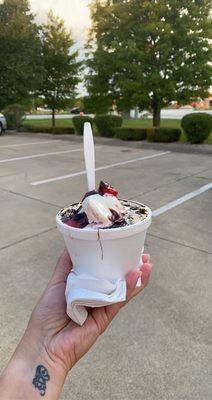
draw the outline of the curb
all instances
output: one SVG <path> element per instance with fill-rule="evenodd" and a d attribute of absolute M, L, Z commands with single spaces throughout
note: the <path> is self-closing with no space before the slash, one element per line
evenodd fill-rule
<path fill-rule="evenodd" d="M 208 155 L 212 155 L 212 145 L 204 144 L 198 144 L 180 143 L 177 142 L 173 143 L 155 143 L 144 141 L 123 141 L 119 139 L 111 138 L 106 138 L 95 136 L 94 139 L 96 144 L 103 144 L 111 146 L 119 146 L 131 148 L 142 149 L 147 149 L 163 151 L 169 151 L 189 154 Z M 13 136 L 25 137 L 29 137 L 29 135 L 33 135 L 39 138 L 50 138 L 53 140 L 58 140 L 70 141 L 80 143 L 83 141 L 82 136 L 68 134 L 64 135 L 57 134 L 35 133 L 23 133 L 12 131 L 7 131 L 6 135 Z"/>

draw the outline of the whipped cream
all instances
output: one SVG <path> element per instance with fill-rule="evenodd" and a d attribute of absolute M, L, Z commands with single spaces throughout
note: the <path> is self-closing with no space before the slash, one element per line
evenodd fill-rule
<path fill-rule="evenodd" d="M 146 207 L 141 204 L 132 201 L 120 200 L 118 198 L 118 192 L 116 188 L 101 180 L 98 190 L 94 190 L 86 193 L 82 201 L 65 208 L 61 210 L 61 219 L 63 223 L 71 227 L 81 229 L 95 230 L 107 228 L 109 229 L 114 228 L 118 228 L 131 225 L 140 221 L 146 218 L 148 214 Z"/>
<path fill-rule="evenodd" d="M 90 225 L 96 224 L 102 227 L 109 227 L 113 225 L 115 218 L 121 218 L 125 213 L 125 207 L 121 203 L 114 195 L 106 194 L 103 196 L 99 194 L 95 194 L 86 197 L 82 203 L 82 209 L 86 214 Z"/>

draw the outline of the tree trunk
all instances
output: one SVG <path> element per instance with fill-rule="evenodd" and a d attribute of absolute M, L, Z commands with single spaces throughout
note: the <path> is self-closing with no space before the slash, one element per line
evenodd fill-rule
<path fill-rule="evenodd" d="M 130 111 L 128 110 L 126 110 L 122 112 L 122 115 L 124 119 L 130 119 L 131 118 Z"/>
<path fill-rule="evenodd" d="M 138 119 L 139 110 L 138 107 L 135 107 L 134 116 L 135 119 Z"/>
<path fill-rule="evenodd" d="M 52 128 L 56 127 L 55 126 L 55 108 L 53 108 L 52 111 Z"/>
<path fill-rule="evenodd" d="M 153 108 L 153 127 L 160 127 L 161 117 L 161 109 L 158 104 L 155 104 Z"/>

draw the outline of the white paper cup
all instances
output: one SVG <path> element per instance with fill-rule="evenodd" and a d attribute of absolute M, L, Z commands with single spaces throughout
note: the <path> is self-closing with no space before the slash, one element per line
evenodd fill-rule
<path fill-rule="evenodd" d="M 63 236 L 66 246 L 72 261 L 74 270 L 78 275 L 83 274 L 89 275 L 95 278 L 107 280 L 111 281 L 124 278 L 129 271 L 141 266 L 141 254 L 144 248 L 145 239 L 147 230 L 151 223 L 151 218 L 152 214 L 150 209 L 145 206 L 148 212 L 148 216 L 143 220 L 132 225 L 111 229 L 98 229 L 100 230 L 81 229 L 68 226 L 61 221 L 60 213 L 57 214 L 56 219 L 57 225 L 59 230 Z M 141 204 L 137 202 L 129 201 L 132 203 Z"/>

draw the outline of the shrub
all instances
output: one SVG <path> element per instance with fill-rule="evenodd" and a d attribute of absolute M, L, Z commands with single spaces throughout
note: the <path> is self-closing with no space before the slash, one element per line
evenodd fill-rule
<path fill-rule="evenodd" d="M 85 122 L 90 122 L 92 126 L 93 122 L 93 118 L 92 118 L 88 116 L 76 116 L 72 118 L 73 123 L 75 130 L 78 135 L 83 135 L 84 125 Z"/>
<path fill-rule="evenodd" d="M 123 120 L 124 119 L 120 116 L 110 115 L 97 115 L 94 119 L 94 121 L 100 135 L 106 137 L 113 137 L 115 134 L 115 128 L 121 127 Z"/>
<path fill-rule="evenodd" d="M 3 111 L 4 114 L 6 118 L 7 122 L 8 129 L 16 129 L 20 127 L 22 122 L 25 115 L 24 107 L 18 104 L 11 104 L 13 105 L 8 105 Z"/>
<path fill-rule="evenodd" d="M 133 141 L 145 140 L 147 135 L 147 129 L 143 128 L 116 128 L 115 131 L 115 137 L 124 140 L 131 141 L 135 140 Z"/>
<path fill-rule="evenodd" d="M 75 132 L 73 127 L 53 127 L 55 128 L 50 127 L 34 126 L 29 124 L 25 124 L 19 128 L 18 131 L 21 132 L 41 133 L 62 134 L 74 134 Z"/>
<path fill-rule="evenodd" d="M 183 118 L 181 122 L 181 125 L 184 131 L 188 141 L 193 144 L 198 143 L 203 143 L 209 136 L 212 130 L 212 115 L 205 113 L 193 113 L 185 116 Z"/>
<path fill-rule="evenodd" d="M 157 128 L 147 129 L 147 140 L 150 142 L 174 142 L 178 141 L 181 135 L 181 129 L 177 128 L 167 128 L 161 127 Z"/>

